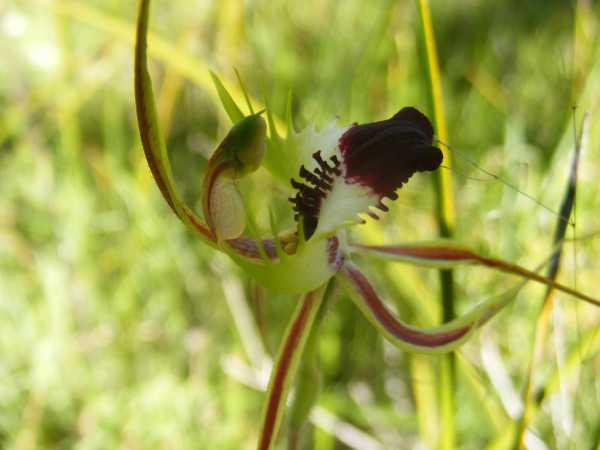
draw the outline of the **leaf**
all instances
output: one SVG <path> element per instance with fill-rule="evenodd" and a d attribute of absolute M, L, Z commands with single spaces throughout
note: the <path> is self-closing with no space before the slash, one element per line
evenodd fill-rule
<path fill-rule="evenodd" d="M 586 113 L 583 120 L 581 136 L 575 145 L 568 177 L 566 190 L 562 201 L 556 225 L 553 243 L 555 247 L 547 277 L 555 280 L 557 277 L 561 260 L 563 245 L 569 219 L 575 207 L 577 184 L 579 165 L 582 149 L 582 143 L 587 141 L 587 135 L 589 132 L 589 114 Z M 546 302 L 549 294 L 547 291 L 545 300 Z"/>
<path fill-rule="evenodd" d="M 542 390 L 535 396 L 538 404 L 556 392 L 562 383 L 567 379 L 574 376 L 584 361 L 589 361 L 593 365 L 593 359 L 600 355 L 600 327 L 595 326 L 582 335 L 575 345 L 570 349 L 563 366 L 557 368 L 550 374 L 542 385 Z"/>
<path fill-rule="evenodd" d="M 299 303 L 288 326 L 281 346 L 278 352 L 272 372 L 267 393 L 267 400 L 263 414 L 261 429 L 257 450 L 269 450 L 273 448 L 281 422 L 290 386 L 292 381 L 296 375 L 305 346 L 322 301 L 324 288 L 306 294 Z"/>
<path fill-rule="evenodd" d="M 442 86 L 433 27 L 429 5 L 427 0 L 417 0 L 418 5 L 425 49 L 430 87 L 431 102 L 433 107 L 435 128 L 438 139 L 447 144 L 447 132 L 442 93 Z M 455 217 L 451 171 L 447 170 L 437 170 L 436 175 L 436 186 L 438 209 L 437 214 L 442 236 L 447 237 L 451 235 L 454 227 Z M 441 148 L 444 155 L 444 164 L 449 167 L 451 163 L 449 152 L 447 148 Z"/>
<path fill-rule="evenodd" d="M 520 276 L 554 288 L 596 306 L 600 306 L 600 300 L 563 285 L 549 278 L 510 262 L 481 255 L 451 240 L 436 240 L 438 241 L 425 242 L 417 244 L 390 246 L 383 246 L 352 244 L 351 248 L 367 254 L 396 261 L 431 267 L 453 267 L 467 264 L 484 266 L 507 273 Z"/>
<path fill-rule="evenodd" d="M 553 306 L 552 300 L 554 287 L 547 287 L 544 297 L 542 307 L 539 313 L 536 325 L 536 330 L 526 378 L 523 390 L 524 412 L 519 422 L 516 441 L 521 448 L 525 448 L 525 438 L 527 427 L 533 412 L 533 404 L 532 387 L 534 368 L 541 358 L 546 340 L 551 313 Z M 561 261 L 563 245 L 569 219 L 575 206 L 578 170 L 581 152 L 581 144 L 588 129 L 588 115 L 586 114 L 583 121 L 580 139 L 576 140 L 564 196 L 561 205 L 558 219 L 556 224 L 553 242 L 555 247 L 547 274 L 549 279 L 555 280 L 558 274 Z"/>
<path fill-rule="evenodd" d="M 412 380 L 418 380 L 411 383 L 414 399 L 420 435 L 427 448 L 434 449 L 438 447 L 438 442 L 440 431 L 440 424 L 438 394 L 438 379 L 435 363 L 435 359 L 430 355 L 415 353 L 410 356 L 410 375 Z"/>
<path fill-rule="evenodd" d="M 431 103 L 433 108 L 435 129 L 439 140 L 448 143 L 446 121 L 444 111 L 442 85 L 434 32 L 428 0 L 417 0 L 427 63 Z M 440 405 L 441 409 L 441 425 L 440 448 L 451 449 L 455 447 L 454 404 L 454 355 L 449 355 L 446 361 L 442 361 L 442 369 L 440 379 L 441 384 L 447 386 L 447 391 L 441 391 Z M 440 235 L 444 237 L 452 237 L 455 225 L 455 210 L 451 171 L 447 170 L 437 170 L 435 177 L 436 209 L 436 217 Z M 452 320 L 455 315 L 455 298 L 453 274 L 451 270 L 443 269 L 439 272 L 442 313 L 445 320 Z M 451 166 L 451 159 L 447 148 L 442 148 L 445 166 Z"/>

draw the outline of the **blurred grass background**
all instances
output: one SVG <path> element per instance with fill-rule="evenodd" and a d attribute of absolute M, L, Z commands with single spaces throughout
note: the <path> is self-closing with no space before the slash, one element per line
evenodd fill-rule
<path fill-rule="evenodd" d="M 0 4 L 0 402 L 0 447 L 8 449 L 252 449 L 255 444 L 263 395 L 243 384 L 228 361 L 246 359 L 235 321 L 237 310 L 224 300 L 238 284 L 247 295 L 252 285 L 227 259 L 195 241 L 165 206 L 144 162 L 135 122 L 132 87 L 132 45 L 135 1 L 5 1 Z M 341 123 L 381 120 L 408 104 L 430 112 L 417 5 L 412 1 L 174 1 L 157 0 L 153 3 L 151 53 L 160 114 L 180 188 L 190 203 L 197 205 L 204 159 L 230 126 L 207 76 L 210 68 L 232 82 L 238 69 L 249 91 L 283 117 L 289 90 L 293 91 L 292 109 L 297 127 L 339 119 Z M 435 1 L 430 4 L 439 53 L 450 145 L 557 211 L 565 186 L 573 140 L 571 105 L 577 105 L 577 126 L 585 110 L 590 112 L 579 182 L 576 253 L 567 246 L 561 280 L 597 297 L 599 207 L 600 71 L 598 42 L 600 5 L 592 1 Z M 435 448 L 438 433 L 436 391 L 438 360 L 402 354 L 385 343 L 345 298 L 339 298 L 325 322 L 320 351 L 324 383 L 320 406 L 371 435 L 381 448 Z M 520 400 L 543 289 L 531 285 L 519 294 L 518 300 L 465 346 L 458 358 L 455 419 L 458 449 L 510 448 L 511 434 L 523 408 Z M 598 310 L 558 297 L 545 357 L 533 374 L 540 406 L 531 422 L 530 449 L 595 449 L 600 439 L 600 339 Z M 457 238 L 532 269 L 550 255 L 555 216 L 514 190 L 492 180 L 456 153 L 452 170 L 456 186 Z M 404 316 L 417 324 L 432 324 L 440 318 L 435 272 L 365 260 L 360 263 Z M 370 223 L 357 232 L 365 241 L 394 242 L 435 238 L 432 179 L 422 176 L 410 181 L 382 223 Z M 515 284 L 516 280 L 474 267 L 457 271 L 458 312 Z M 267 295 L 258 308 L 251 302 L 267 349 L 273 353 L 296 300 Z M 265 225 L 267 204 L 276 203 L 284 224 L 291 225 L 291 212 L 284 217 L 286 192 L 261 173 L 246 188 Z M 306 448 L 345 449 L 350 447 L 317 428 L 306 442 Z"/>

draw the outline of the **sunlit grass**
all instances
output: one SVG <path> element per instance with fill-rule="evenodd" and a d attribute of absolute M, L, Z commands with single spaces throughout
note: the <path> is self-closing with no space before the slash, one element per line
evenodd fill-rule
<path fill-rule="evenodd" d="M 0 445 L 4 448 L 203 448 L 226 449 L 255 448 L 262 395 L 241 383 L 243 372 L 224 372 L 222 363 L 232 356 L 245 359 L 245 350 L 223 293 L 222 273 L 241 276 L 232 264 L 195 240 L 166 208 L 146 168 L 135 128 L 132 83 L 133 2 L 67 1 L 34 5 L 10 0 L 0 10 L 0 152 Z M 337 116 L 344 122 L 384 119 L 406 104 L 426 108 L 429 85 L 422 56 L 416 2 L 286 1 L 239 3 L 232 1 L 194 3 L 155 1 L 153 20 L 155 70 L 161 120 L 170 123 L 169 143 L 178 184 L 191 204 L 198 204 L 204 160 L 230 125 L 218 103 L 207 69 L 213 69 L 236 89 L 234 67 L 239 71 L 258 108 L 266 99 L 279 117 L 284 117 L 289 90 L 293 90 L 292 110 L 296 124 L 324 123 Z M 591 113 L 588 152 L 583 155 L 578 194 L 577 236 L 597 231 L 599 126 L 596 117 L 600 77 L 597 42 L 598 6 L 580 7 L 575 31 L 572 7 L 566 3 L 523 7 L 507 0 L 483 5 L 431 1 L 451 145 L 493 173 L 501 175 L 556 211 L 562 198 L 573 144 L 571 105 L 576 103 L 578 124 L 585 110 Z M 323 326 L 320 350 L 324 382 L 319 405 L 368 433 L 383 448 L 411 448 L 430 439 L 419 433 L 417 392 L 436 394 L 431 378 L 411 379 L 410 358 L 385 344 L 343 297 Z M 509 400 L 522 389 L 543 288 L 528 286 L 520 299 L 461 351 L 457 364 L 455 427 L 457 448 L 510 448 L 499 444 L 518 418 L 518 407 Z M 598 311 L 558 297 L 547 353 L 534 372 L 534 392 L 547 391 L 529 424 L 546 448 L 591 448 L 598 439 Z M 556 217 L 518 193 L 490 179 L 455 154 L 452 174 L 456 182 L 456 237 L 532 269 L 550 254 Z M 381 224 L 367 224 L 364 235 L 391 243 L 436 237 L 432 178 L 412 179 Z M 435 274 L 405 266 L 372 264 L 371 274 L 387 272 L 392 283 L 379 286 L 414 323 L 431 324 L 441 320 Z M 577 240 L 577 265 L 569 247 L 565 252 L 561 280 L 585 292 L 595 293 L 600 239 Z M 471 267 L 456 271 L 458 313 L 485 297 L 513 287 L 513 279 Z M 295 305 L 293 298 L 267 296 L 260 307 L 266 348 L 273 354 Z M 262 171 L 248 187 L 250 200 L 264 206 L 259 223 L 266 231 L 273 184 Z M 314 449 L 346 448 L 316 430 Z M 274 205 L 281 220 L 291 225 L 291 213 L 284 203 Z M 509 375 L 511 390 L 498 383 L 499 366 Z M 251 283 L 240 278 L 248 294 Z"/>

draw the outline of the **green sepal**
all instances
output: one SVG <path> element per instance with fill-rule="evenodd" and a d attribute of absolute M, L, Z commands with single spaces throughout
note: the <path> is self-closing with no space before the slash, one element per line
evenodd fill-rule
<path fill-rule="evenodd" d="M 427 328 L 420 328 L 412 326 L 395 317 L 392 313 L 379 298 L 366 278 L 352 263 L 347 263 L 338 275 L 338 279 L 358 308 L 386 339 L 396 346 L 406 351 L 437 354 L 450 352 L 460 346 L 469 339 L 474 331 L 489 320 L 513 300 L 526 281 L 522 282 L 506 292 L 483 302 L 464 315 L 440 326 Z"/>
<path fill-rule="evenodd" d="M 177 189 L 174 181 L 166 147 L 159 128 L 152 84 L 147 65 L 147 38 L 150 2 L 149 0 L 140 0 L 136 32 L 136 40 L 134 62 L 134 88 L 138 125 L 146 160 L 157 185 L 167 203 L 173 211 L 186 225 L 206 242 L 215 246 L 215 238 L 206 225 L 183 201 Z"/>
<path fill-rule="evenodd" d="M 566 286 L 540 274 L 507 261 L 483 255 L 465 246 L 449 239 L 441 239 L 439 240 L 419 243 L 390 246 L 366 245 L 351 244 L 349 248 L 354 252 L 358 251 L 364 254 L 397 261 L 437 268 L 450 268 L 462 265 L 479 265 L 534 281 L 565 293 L 596 306 L 600 306 L 600 300 Z"/>
<path fill-rule="evenodd" d="M 210 75 L 212 79 L 223 107 L 227 114 L 230 119 L 234 124 L 241 120 L 244 116 L 241 110 L 227 90 L 220 79 L 214 72 L 210 71 Z"/>
<path fill-rule="evenodd" d="M 229 256 L 260 284 L 273 292 L 289 294 L 298 294 L 316 289 L 320 286 L 326 284 L 329 279 L 335 275 L 337 269 L 330 264 L 328 253 L 328 239 L 315 239 L 297 248 L 293 255 L 286 254 L 280 258 L 271 259 L 266 263 L 262 261 L 250 260 L 239 255 L 232 250 L 224 247 Z"/>

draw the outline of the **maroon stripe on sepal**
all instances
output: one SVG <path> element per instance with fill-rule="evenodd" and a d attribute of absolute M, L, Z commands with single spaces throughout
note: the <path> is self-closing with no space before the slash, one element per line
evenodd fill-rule
<path fill-rule="evenodd" d="M 290 328 L 275 366 L 271 386 L 269 390 L 270 394 L 267 405 L 258 448 L 260 450 L 267 450 L 271 448 L 272 441 L 275 437 L 275 428 L 280 408 L 285 407 L 285 400 L 282 396 L 285 389 L 286 378 L 294 356 L 294 352 L 298 351 L 298 346 L 306 327 L 308 319 L 317 299 L 315 293 L 311 292 L 304 297 L 302 306 Z"/>
<path fill-rule="evenodd" d="M 352 282 L 357 292 L 362 298 L 375 319 L 383 326 L 388 333 L 402 341 L 416 346 L 427 347 L 440 347 L 458 340 L 465 336 L 471 329 L 473 325 L 467 325 L 456 330 L 432 334 L 423 332 L 407 326 L 398 321 L 387 308 L 380 299 L 367 279 L 360 271 L 348 265 L 343 268 L 344 272 Z"/>

